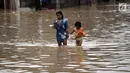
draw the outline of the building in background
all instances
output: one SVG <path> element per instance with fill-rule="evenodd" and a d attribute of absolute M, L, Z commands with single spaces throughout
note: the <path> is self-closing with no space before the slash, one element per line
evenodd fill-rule
<path fill-rule="evenodd" d="M 20 6 L 19 3 L 20 3 L 19 0 L 0 0 L 0 7 L 1 9 L 5 9 L 6 11 L 6 9 L 15 10 Z"/>
<path fill-rule="evenodd" d="M 63 8 L 77 6 L 81 5 L 86 4 L 86 1 L 88 0 L 0 0 L 0 8 L 14 10 L 18 10 L 20 8 L 36 8 L 36 10 L 47 9 L 54 9 Z M 130 1 L 130 0 L 90 0 L 93 2 L 97 2 L 98 4 L 107 3 L 111 4 L 116 3 L 114 4 L 121 2 L 125 2 L 129 3 Z"/>
<path fill-rule="evenodd" d="M 0 8 L 4 8 L 4 0 L 0 0 Z"/>
<path fill-rule="evenodd" d="M 45 9 L 54 9 L 58 8 L 59 5 L 59 8 L 71 7 L 75 6 L 79 6 L 80 4 L 80 0 L 0 0 L 0 8 L 5 9 L 17 10 L 19 8 L 36 8 L 38 10 L 47 8 Z"/>
<path fill-rule="evenodd" d="M 130 3 L 130 0 L 97 0 L 97 3 L 100 4 L 106 3 L 111 4 L 116 3 L 114 4 L 123 3 Z"/>

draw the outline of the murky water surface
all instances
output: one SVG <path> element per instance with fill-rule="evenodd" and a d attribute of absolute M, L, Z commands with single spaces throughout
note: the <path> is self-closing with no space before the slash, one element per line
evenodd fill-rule
<path fill-rule="evenodd" d="M 0 11 L 0 55 L 0 73 L 130 73 L 130 45 L 129 47 L 130 39 L 130 14 L 128 13 L 118 13 L 114 7 L 108 6 L 99 6 L 93 5 L 92 7 L 82 6 L 81 7 L 69 8 L 63 9 L 63 14 L 64 12 L 65 17 L 69 19 L 70 31 L 71 31 L 74 26 L 74 22 L 78 20 L 80 20 L 87 34 L 87 35 L 84 39 L 82 47 L 75 47 L 75 42 L 72 34 L 68 40 L 68 46 L 61 47 L 57 47 L 57 44 L 55 38 L 55 30 L 51 26 L 53 22 L 54 19 L 56 18 L 55 13 L 57 11 L 51 10 L 45 10 L 37 12 L 32 11 L 28 12 L 18 12 Z"/>

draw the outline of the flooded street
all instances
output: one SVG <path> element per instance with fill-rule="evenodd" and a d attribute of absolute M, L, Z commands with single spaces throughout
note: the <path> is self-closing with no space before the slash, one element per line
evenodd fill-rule
<path fill-rule="evenodd" d="M 110 6 L 96 5 L 91 6 L 93 7 L 83 6 L 71 8 L 66 8 L 62 10 L 65 16 L 69 21 L 70 29 L 68 30 L 72 31 L 75 21 L 79 20 L 81 21 L 87 35 L 84 39 L 83 42 L 83 46 L 81 47 L 76 47 L 75 44 L 75 40 L 73 39 L 73 35 L 70 35 L 70 36 L 68 40 L 68 46 L 60 47 L 57 46 L 56 37 L 55 39 L 55 34 L 56 30 L 51 27 L 53 22 L 56 17 L 55 13 L 57 12 L 54 10 L 46 10 L 35 12 L 36 11 L 25 12 L 21 12 L 5 11 L 1 10 L 0 13 L 0 47 L 0 73 L 130 73 L 130 45 L 129 47 L 130 39 L 130 14 L 128 13 L 121 13 L 117 11 L 114 7 Z"/>

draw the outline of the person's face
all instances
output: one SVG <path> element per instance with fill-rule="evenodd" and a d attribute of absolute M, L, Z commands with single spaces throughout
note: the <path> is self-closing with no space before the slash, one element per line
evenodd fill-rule
<path fill-rule="evenodd" d="M 61 14 L 57 14 L 57 18 L 60 19 L 62 19 L 62 15 Z"/>
<path fill-rule="evenodd" d="M 76 29 L 80 29 L 80 28 L 77 24 Z"/>
<path fill-rule="evenodd" d="M 80 27 L 75 27 L 78 29 L 80 29 Z"/>

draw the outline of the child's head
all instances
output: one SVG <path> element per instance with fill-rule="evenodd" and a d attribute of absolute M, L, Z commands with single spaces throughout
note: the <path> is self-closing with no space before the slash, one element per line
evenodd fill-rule
<path fill-rule="evenodd" d="M 63 19 L 64 17 L 63 13 L 61 12 L 63 11 L 60 11 L 56 12 L 56 14 L 58 19 Z"/>
<path fill-rule="evenodd" d="M 75 27 L 78 29 L 80 29 L 81 25 L 81 23 L 82 22 L 78 21 L 75 23 Z"/>

